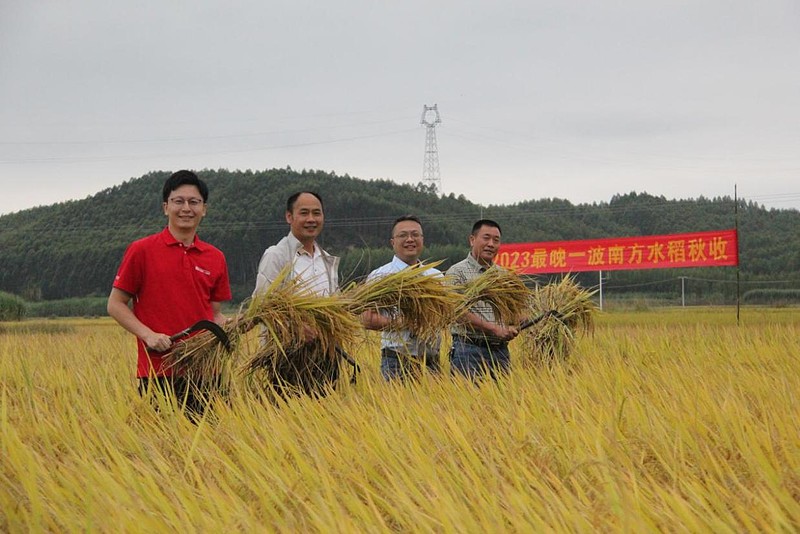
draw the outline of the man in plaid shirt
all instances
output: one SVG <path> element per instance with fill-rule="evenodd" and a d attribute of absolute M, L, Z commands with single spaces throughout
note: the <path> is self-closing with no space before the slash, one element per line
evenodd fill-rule
<path fill-rule="evenodd" d="M 488 373 L 493 379 L 501 372 L 507 372 L 510 368 L 510 355 L 507 343 L 519 334 L 517 327 L 508 326 L 496 321 L 494 312 L 488 302 L 480 301 L 471 307 L 463 322 L 452 326 L 453 343 L 450 355 L 452 375 L 457 373 L 474 380 Z M 474 224 L 469 239 L 470 251 L 466 258 L 450 267 L 446 273 L 453 283 L 464 284 L 491 268 L 499 268 L 494 263 L 501 241 L 501 228 L 497 222 L 487 219 L 481 219 Z"/>

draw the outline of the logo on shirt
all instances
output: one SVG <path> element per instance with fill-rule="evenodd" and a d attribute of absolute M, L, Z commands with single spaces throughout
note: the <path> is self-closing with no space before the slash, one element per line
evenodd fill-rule
<path fill-rule="evenodd" d="M 198 266 L 195 266 L 195 270 L 209 276 L 211 275 L 211 272 L 207 270 L 203 269 Z"/>

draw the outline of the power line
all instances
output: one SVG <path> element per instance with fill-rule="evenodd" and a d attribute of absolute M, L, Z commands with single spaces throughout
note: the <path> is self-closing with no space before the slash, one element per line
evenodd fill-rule
<path fill-rule="evenodd" d="M 640 287 L 651 286 L 663 284 L 668 282 L 672 282 L 681 279 L 679 278 L 671 278 L 650 282 L 646 282 L 633 284 L 617 285 L 609 285 L 605 284 L 602 286 L 606 289 L 618 289 Z"/>
<path fill-rule="evenodd" d="M 340 138 L 323 141 L 315 141 L 277 145 L 272 145 L 242 149 L 217 150 L 196 152 L 178 153 L 168 153 L 132 156 L 81 157 L 32 158 L 11 160 L 0 160 L 0 165 L 9 165 L 35 163 L 69 163 L 103 161 L 139 160 L 169 158 L 242 153 L 284 149 L 339 143 L 387 136 L 415 131 L 416 129 L 408 128 L 399 130 Z"/>
<path fill-rule="evenodd" d="M 631 284 L 615 285 L 608 285 L 604 284 L 604 288 L 611 289 L 623 289 L 658 285 L 675 282 L 679 282 L 682 278 L 688 280 L 717 283 L 736 284 L 737 280 L 715 279 L 711 279 L 685 276 L 683 277 L 676 277 L 664 279 L 656 281 Z M 760 285 L 769 284 L 793 284 L 799 281 L 785 280 L 742 280 L 738 283 L 745 284 L 756 284 Z"/>
<path fill-rule="evenodd" d="M 568 152 L 577 153 L 574 140 L 565 140 L 533 134 L 476 124 L 456 117 L 448 117 L 452 121 L 482 131 L 494 132 L 503 135 L 511 136 L 515 139 L 529 140 L 541 144 L 559 145 Z M 711 162 L 718 161 L 722 158 L 711 155 L 675 155 L 662 152 L 660 153 L 632 150 L 624 148 L 614 151 L 625 156 L 644 157 L 650 159 L 669 159 L 694 160 L 698 162 Z M 482 137 L 484 139 L 502 144 L 507 143 L 505 139 L 499 139 L 495 137 Z M 759 159 L 765 162 L 774 163 L 775 157 L 764 156 L 760 158 L 748 158 L 752 159 Z M 787 144 L 787 150 L 790 157 L 795 158 L 792 144 Z M 523 146 L 511 144 L 506 145 L 516 148 L 532 149 L 529 145 Z M 607 159 L 599 161 L 618 162 L 616 159 Z M 791 169 L 800 169 L 796 166 L 792 166 Z M 628 160 L 622 160 L 623 164 Z"/>
<path fill-rule="evenodd" d="M 691 277 L 685 277 L 686 279 L 691 280 L 708 282 L 721 283 L 737 283 L 737 280 L 711 279 Z M 741 281 L 741 283 L 754 284 L 773 283 L 778 284 L 791 283 L 795 281 L 787 280 L 759 281 L 751 280 L 749 281 Z"/>
<path fill-rule="evenodd" d="M 70 145 L 102 145 L 125 144 L 136 144 L 191 141 L 221 140 L 230 139 L 243 139 L 270 135 L 302 133 L 329 130 L 339 128 L 361 127 L 366 125 L 383 124 L 402 121 L 407 121 L 407 116 L 394 118 L 345 124 L 337 124 L 328 126 L 309 128 L 298 128 L 246 133 L 221 135 L 191 136 L 152 138 L 104 140 L 83 140 L 61 141 L 52 140 L 44 141 L 0 141 L 0 146 L 33 146 L 46 145 L 51 146 Z"/>

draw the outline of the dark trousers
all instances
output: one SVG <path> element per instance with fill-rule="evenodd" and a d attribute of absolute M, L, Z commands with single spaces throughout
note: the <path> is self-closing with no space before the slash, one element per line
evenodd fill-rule
<path fill-rule="evenodd" d="M 208 407 L 212 393 L 219 390 L 219 379 L 198 383 L 183 376 L 161 376 L 152 378 L 139 378 L 138 391 L 141 396 L 146 396 L 149 390 L 154 389 L 164 396 L 175 399 L 179 406 L 183 409 L 187 416 L 194 418 L 202 417 Z"/>
<path fill-rule="evenodd" d="M 507 343 L 496 344 L 476 343 L 462 337 L 454 336 L 450 354 L 452 375 L 460 374 L 474 381 L 488 376 L 496 380 L 500 375 L 510 372 L 510 355 Z"/>
<path fill-rule="evenodd" d="M 325 397 L 329 392 L 337 387 L 340 371 L 341 351 L 334 348 L 324 352 L 319 341 L 312 341 L 293 351 L 289 351 L 284 358 L 280 358 L 276 366 L 266 369 L 268 384 L 283 399 L 303 395 L 309 395 L 315 397 Z"/>
<path fill-rule="evenodd" d="M 415 379 L 421 376 L 423 367 L 430 373 L 438 374 L 440 369 L 439 364 L 439 356 L 438 351 L 427 351 L 423 354 L 419 355 L 410 355 L 404 352 L 389 348 L 383 348 L 381 351 L 381 374 L 385 380 L 402 379 Z"/>

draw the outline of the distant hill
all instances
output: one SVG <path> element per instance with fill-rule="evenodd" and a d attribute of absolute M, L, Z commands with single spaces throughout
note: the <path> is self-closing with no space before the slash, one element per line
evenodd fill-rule
<path fill-rule="evenodd" d="M 615 196 L 609 202 L 576 205 L 560 199 L 524 200 L 512 205 L 477 205 L 460 196 L 438 196 L 423 185 L 400 185 L 387 180 L 364 180 L 317 171 L 295 171 L 288 168 L 257 171 L 204 170 L 199 173 L 210 187 L 209 211 L 199 230 L 201 237 L 219 247 L 226 254 L 236 301 L 245 298 L 251 292 L 259 259 L 265 247 L 276 242 L 289 231 L 284 216 L 286 197 L 300 189 L 317 190 L 325 200 L 326 225 L 321 242 L 329 251 L 342 256 L 341 273 L 345 280 L 359 277 L 392 258 L 388 243 L 391 222 L 401 214 L 414 213 L 424 221 L 428 258 L 445 260 L 445 266 L 466 256 L 467 236 L 473 222 L 482 216 L 495 219 L 502 225 L 506 243 L 659 234 L 732 228 L 734 224 L 734 201 L 730 198 L 675 200 L 635 193 Z M 97 193 L 91 197 L 0 216 L 0 289 L 34 301 L 107 294 L 123 252 L 131 241 L 162 229 L 166 221 L 161 209 L 160 191 L 168 173 L 154 172 Z M 751 278 L 800 278 L 800 213 L 796 210 L 771 210 L 739 200 L 741 273 Z M 631 280 L 647 279 L 650 273 L 626 274 Z"/>

